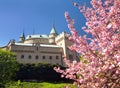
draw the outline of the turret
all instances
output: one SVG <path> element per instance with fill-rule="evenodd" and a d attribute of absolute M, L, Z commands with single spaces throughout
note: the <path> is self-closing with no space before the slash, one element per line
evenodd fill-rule
<path fill-rule="evenodd" d="M 19 39 L 19 43 L 23 43 L 25 40 L 25 36 L 24 32 L 23 32 L 20 37 Z"/>
<path fill-rule="evenodd" d="M 55 28 L 54 24 L 53 23 L 51 31 L 49 35 L 49 43 L 54 44 L 55 44 L 55 37 L 58 35 Z"/>

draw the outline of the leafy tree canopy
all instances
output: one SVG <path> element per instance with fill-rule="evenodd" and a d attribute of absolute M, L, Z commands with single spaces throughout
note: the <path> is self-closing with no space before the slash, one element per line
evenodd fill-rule
<path fill-rule="evenodd" d="M 4 50 L 0 50 L 0 82 L 4 83 L 5 82 L 11 80 L 15 75 L 15 73 L 18 69 L 18 64 L 16 60 L 16 55 L 12 52 Z"/>

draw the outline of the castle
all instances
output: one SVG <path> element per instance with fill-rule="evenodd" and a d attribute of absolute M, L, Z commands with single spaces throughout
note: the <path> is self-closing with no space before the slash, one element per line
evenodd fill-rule
<path fill-rule="evenodd" d="M 53 24 L 51 31 L 49 35 L 40 35 L 42 34 L 37 35 L 33 34 L 34 35 L 28 35 L 26 38 L 24 33 L 22 33 L 18 42 L 15 42 L 15 40 L 10 40 L 10 41 L 5 48 L 11 51 L 16 53 L 17 61 L 20 63 L 26 64 L 27 63 L 44 63 L 55 64 L 63 66 L 65 66 L 64 59 L 65 58 L 69 59 L 71 61 L 75 60 L 79 61 L 78 54 L 74 51 L 72 51 L 67 47 L 73 44 L 74 43 L 67 38 L 71 35 L 65 32 L 63 32 L 59 34 L 57 33 L 54 25 Z"/>

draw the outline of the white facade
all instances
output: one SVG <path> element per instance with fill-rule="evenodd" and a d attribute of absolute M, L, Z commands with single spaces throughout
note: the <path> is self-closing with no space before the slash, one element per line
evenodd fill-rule
<path fill-rule="evenodd" d="M 78 54 L 77 53 L 72 51 L 68 49 L 68 45 L 69 47 L 72 43 L 72 42 L 68 40 L 68 36 L 70 36 L 70 35 L 64 32 L 60 33 L 62 34 L 57 34 L 57 33 L 54 26 L 53 26 L 51 31 L 49 35 L 29 35 L 25 38 L 24 32 L 20 37 L 19 43 L 18 41 L 17 43 L 13 40 L 11 40 L 6 47 L 8 49 L 16 53 L 17 57 L 17 61 L 20 63 L 25 63 L 23 64 L 30 63 L 41 63 L 58 64 L 64 66 L 65 66 L 63 59 L 66 58 L 72 61 L 75 60 L 79 61 L 78 56 Z"/>

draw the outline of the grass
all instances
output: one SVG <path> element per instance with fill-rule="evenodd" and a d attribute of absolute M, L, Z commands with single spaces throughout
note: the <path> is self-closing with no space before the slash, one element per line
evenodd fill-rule
<path fill-rule="evenodd" d="M 15 82 L 11 82 L 6 84 L 5 88 L 65 88 L 65 86 L 69 86 L 71 88 L 77 88 L 72 85 L 73 84 L 67 83 L 55 83 L 43 82 L 39 83 L 31 82 L 20 82 L 22 83 Z"/>

